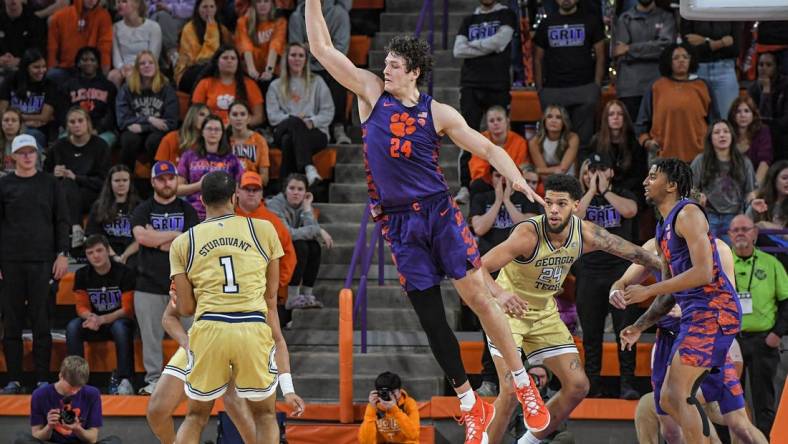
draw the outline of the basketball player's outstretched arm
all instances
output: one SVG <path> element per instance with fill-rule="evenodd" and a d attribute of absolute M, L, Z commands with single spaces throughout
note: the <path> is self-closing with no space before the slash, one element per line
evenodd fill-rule
<path fill-rule="evenodd" d="M 543 199 L 533 190 L 528 186 L 518 167 L 504 150 L 468 126 L 464 119 L 457 110 L 448 105 L 433 101 L 432 110 L 436 131 L 440 134 L 445 133 L 459 147 L 487 161 L 503 175 L 516 191 L 522 192 L 531 201 L 544 205 Z"/>
<path fill-rule="evenodd" d="M 265 300 L 267 308 L 267 315 L 266 319 L 272 333 L 276 348 L 275 357 L 277 368 L 280 375 L 285 374 L 290 374 L 289 354 L 286 342 L 282 333 L 278 317 L 277 302 L 277 296 L 279 277 L 279 258 L 269 261 L 266 272 L 266 283 Z M 286 403 L 291 407 L 293 416 L 300 416 L 304 410 L 304 402 L 296 393 L 289 393 L 283 396 Z"/>
<path fill-rule="evenodd" d="M 306 29 L 310 52 L 340 84 L 357 95 L 361 101 L 368 105 L 369 111 L 383 92 L 383 81 L 370 71 L 358 68 L 341 52 L 334 47 L 331 38 L 323 13 L 320 0 L 306 0 L 305 15 Z"/>
<path fill-rule="evenodd" d="M 506 313 L 516 316 L 524 315 L 527 308 L 527 302 L 516 295 L 501 288 L 492 277 L 491 273 L 499 270 L 519 256 L 529 257 L 533 254 L 538 237 L 533 225 L 529 223 L 524 223 L 516 226 L 507 239 L 492 249 L 482 257 L 482 265 L 480 269 L 487 288 L 496 299 Z"/>
<path fill-rule="evenodd" d="M 695 205 L 688 205 L 681 209 L 676 219 L 673 233 L 685 239 L 689 252 L 692 265 L 689 269 L 682 273 L 652 285 L 646 287 L 638 285 L 629 286 L 625 291 L 625 298 L 635 300 L 644 300 L 654 296 L 679 292 L 684 290 L 709 284 L 714 279 L 712 250 L 708 235 L 708 223 L 704 213 Z"/>
<path fill-rule="evenodd" d="M 658 271 L 662 269 L 662 263 L 658 256 L 624 239 L 609 232 L 603 228 L 593 223 L 583 222 L 582 227 L 583 243 L 584 253 L 599 250 L 618 256 L 634 263 L 642 265 Z"/>

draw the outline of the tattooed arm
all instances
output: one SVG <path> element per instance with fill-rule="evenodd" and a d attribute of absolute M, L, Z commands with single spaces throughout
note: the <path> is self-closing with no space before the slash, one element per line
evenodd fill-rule
<path fill-rule="evenodd" d="M 583 246 L 584 253 L 592 251 L 601 250 L 620 257 L 637 264 L 661 271 L 661 261 L 657 256 L 638 246 L 618 236 L 612 234 L 595 224 L 586 222 L 582 224 Z"/>
<path fill-rule="evenodd" d="M 657 297 L 646 312 L 633 324 L 621 330 L 620 334 L 621 350 L 632 350 L 633 345 L 636 344 L 642 332 L 652 326 L 661 318 L 669 313 L 675 304 L 675 299 L 672 294 L 662 295 Z"/>

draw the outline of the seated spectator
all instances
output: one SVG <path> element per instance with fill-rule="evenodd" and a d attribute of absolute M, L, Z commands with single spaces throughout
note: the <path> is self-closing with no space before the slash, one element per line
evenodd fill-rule
<path fill-rule="evenodd" d="M 751 393 L 755 425 L 768 437 L 775 418 L 775 377 L 780 360 L 780 346 L 782 338 L 788 331 L 788 277 L 782 264 L 773 256 L 762 251 L 754 246 L 758 236 L 758 230 L 751 219 L 745 215 L 738 215 L 732 220 L 729 230 L 734 257 L 734 265 L 736 272 L 735 284 L 742 308 L 741 332 L 739 338 L 744 361 L 744 370 L 749 376 L 749 389 Z"/>
<path fill-rule="evenodd" d="M 31 48 L 38 49 L 42 54 L 46 52 L 47 30 L 46 21 L 36 16 L 32 7 L 23 0 L 4 0 L 3 7 L 0 11 L 0 34 L 0 81 L 17 70 L 22 57 L 26 49 Z"/>
<path fill-rule="evenodd" d="M 571 123 L 566 109 L 558 105 L 548 105 L 545 109 L 536 134 L 528 143 L 528 149 L 529 155 L 539 174 L 543 178 L 552 174 L 575 174 L 575 165 L 578 154 L 580 140 L 577 134 L 572 132 Z"/>
<path fill-rule="evenodd" d="M 237 193 L 238 197 L 236 215 L 267 220 L 274 226 L 283 249 L 284 255 L 279 261 L 279 289 L 286 287 L 291 280 L 297 259 L 291 236 L 287 227 L 277 215 L 268 210 L 263 199 L 263 184 L 262 179 L 258 173 L 251 171 L 247 171 L 242 176 Z M 280 298 L 278 304 L 283 310 L 285 301 Z"/>
<path fill-rule="evenodd" d="M 100 63 L 103 74 L 108 74 L 112 64 L 112 22 L 109 12 L 101 5 L 99 0 L 74 0 L 73 4 L 57 11 L 49 20 L 49 25 L 47 51 L 47 64 L 50 69 L 48 77 L 59 84 L 66 80 L 70 75 L 76 59 L 76 55 L 79 49 L 87 46 L 96 47 L 100 53 Z"/>
<path fill-rule="evenodd" d="M 180 43 L 178 51 L 177 63 L 174 69 L 174 75 L 179 90 L 191 94 L 198 80 L 201 73 L 220 46 L 232 43 L 232 35 L 217 15 L 217 4 L 215 0 L 196 0 L 190 21 L 185 24 L 180 35 Z"/>
<path fill-rule="evenodd" d="M 605 252 L 597 251 L 583 255 L 575 266 L 576 288 L 583 291 L 576 291 L 576 304 L 583 335 L 583 347 L 585 351 L 585 370 L 590 382 L 589 397 L 603 397 L 601 373 L 604 326 L 607 315 L 611 312 L 616 340 L 620 331 L 633 323 L 642 312 L 637 306 L 631 306 L 624 310 L 615 310 L 605 298 L 612 283 L 625 272 L 630 262 Z M 628 241 L 632 241 L 634 232 L 632 225 L 638 211 L 637 198 L 631 191 L 614 183 L 615 171 L 613 161 L 607 153 L 595 153 L 582 164 L 580 171 L 581 184 L 584 194 L 579 203 L 575 214 L 583 220 L 591 222 Z M 634 350 L 624 350 L 618 347 L 620 372 L 620 398 L 632 400 L 638 399 L 640 395 L 634 388 L 636 355 Z"/>
<path fill-rule="evenodd" d="M 761 118 L 764 124 L 770 126 L 773 147 L 782 147 L 782 150 L 778 149 L 774 150 L 775 160 L 786 158 L 785 147 L 788 142 L 788 78 L 781 74 L 777 56 L 773 53 L 768 52 L 759 54 L 757 66 L 757 80 L 750 85 L 748 92 L 758 107 Z"/>
<path fill-rule="evenodd" d="M 482 134 L 494 143 L 504 149 L 516 165 L 529 164 L 528 145 L 524 138 L 510 129 L 510 121 L 505 109 L 499 106 L 493 106 L 487 110 L 485 117 L 487 129 Z M 468 163 L 470 174 L 470 190 L 471 196 L 481 192 L 493 191 L 491 174 L 492 168 L 489 162 L 473 154 Z"/>
<path fill-rule="evenodd" d="M 253 131 L 249 128 L 250 112 L 249 108 L 245 102 L 236 101 L 229 107 L 229 125 L 228 129 L 229 141 L 233 152 L 236 156 L 243 164 L 244 170 L 258 173 L 262 179 L 263 185 L 267 185 L 269 178 L 269 170 L 270 164 L 268 143 L 260 133 Z"/>
<path fill-rule="evenodd" d="M 178 55 L 178 37 L 185 23 L 191 16 L 194 10 L 194 0 L 154 0 L 149 3 L 148 10 L 148 17 L 159 24 L 162 38 L 162 57 L 167 64 L 172 68 L 176 66 Z"/>
<path fill-rule="evenodd" d="M 26 133 L 34 136 L 41 150 L 46 149 L 50 124 L 53 118 L 56 101 L 56 89 L 55 84 L 45 77 L 47 71 L 46 62 L 42 53 L 36 49 L 29 49 L 24 53 L 17 72 L 0 87 L 0 112 L 12 107 L 22 112 Z"/>
<path fill-rule="evenodd" d="M 352 140 L 346 135 L 344 126 L 347 122 L 344 111 L 346 106 L 347 90 L 335 79 L 329 73 L 315 58 L 308 60 L 310 72 L 321 77 L 329 89 L 336 113 L 331 116 L 332 120 L 326 126 L 333 125 L 333 132 L 334 142 L 338 144 L 350 144 Z M 344 54 L 348 53 L 350 42 L 350 34 L 351 30 L 349 12 L 349 0 L 322 0 L 322 11 L 334 48 Z M 306 32 L 305 13 L 305 0 L 299 0 L 298 5 L 289 18 L 288 27 L 288 42 L 292 44 L 299 43 L 306 45 L 308 41 Z"/>
<path fill-rule="evenodd" d="M 107 176 L 98 198 L 91 208 L 85 232 L 87 236 L 101 235 L 107 238 L 109 243 L 109 257 L 115 261 L 124 264 L 128 264 L 133 269 L 137 261 L 130 261 L 139 249 L 139 245 L 133 237 L 130 216 L 140 201 L 131 182 L 131 174 L 126 165 L 118 164 L 109 169 Z"/>
<path fill-rule="evenodd" d="M 762 184 L 773 158 L 773 149 L 770 128 L 762 123 L 758 108 L 749 96 L 735 98 L 727 115 L 729 121 L 733 126 L 737 141 L 737 149 L 749 158 L 756 171 L 756 183 Z"/>
<path fill-rule="evenodd" d="M 397 374 L 388 371 L 378 375 L 375 381 L 375 389 L 369 393 L 369 401 L 358 434 L 358 443 L 363 444 L 389 443 L 394 444 L 415 444 L 419 443 L 420 428 L 419 409 L 415 400 L 408 396 L 407 392 L 403 389 L 401 379 Z"/>
<path fill-rule="evenodd" d="M 249 122 L 249 127 L 256 127 L 262 124 L 264 119 L 262 94 L 255 81 L 245 76 L 241 68 L 238 53 L 232 46 L 223 46 L 216 51 L 204 71 L 192 95 L 192 103 L 205 103 L 213 114 L 219 116 L 226 126 L 229 121 L 229 106 L 236 101 L 241 101 L 249 104 L 251 111 Z"/>
<path fill-rule="evenodd" d="M 755 176 L 752 164 L 748 158 L 743 156 L 739 150 L 735 148 L 735 137 L 732 125 L 726 121 L 720 119 L 711 125 L 705 140 L 704 152 L 692 161 L 693 183 L 700 193 L 700 204 L 704 207 L 709 223 L 709 231 L 727 243 L 727 228 L 735 215 L 742 213 L 746 209 L 755 188 Z"/>
<path fill-rule="evenodd" d="M 311 74 L 308 51 L 305 45 L 300 43 L 290 43 L 286 50 L 287 57 L 283 59 L 280 77 L 272 82 L 266 95 L 266 110 L 269 122 L 273 126 L 276 143 L 283 151 L 281 175 L 285 177 L 292 173 L 305 173 L 309 186 L 322 179 L 312 163 L 312 156 L 326 147 L 329 139 L 329 127 L 335 111 L 329 89 L 322 78 Z"/>
<path fill-rule="evenodd" d="M 69 322 L 66 328 L 66 341 L 68 354 L 84 357 L 84 341 L 101 341 L 112 340 L 115 344 L 118 385 L 110 387 L 109 392 L 121 395 L 134 395 L 134 390 L 130 381 L 134 374 L 134 352 L 133 348 L 134 324 L 133 294 L 135 282 L 134 272 L 125 266 L 110 259 L 110 248 L 108 240 L 102 234 L 91 235 L 86 241 L 85 248 L 88 265 L 76 271 L 74 283 L 74 291 L 76 299 L 76 310 L 78 317 Z"/>
<path fill-rule="evenodd" d="M 82 228 L 83 218 L 87 214 L 98 196 L 110 165 L 110 151 L 105 141 L 94 135 L 90 115 L 83 108 L 73 108 L 67 114 L 67 136 L 57 141 L 48 152 L 44 165 L 44 169 L 58 178 L 69 204 L 69 221 L 72 226 L 72 249 L 81 246 L 84 241 L 84 232 Z"/>
<path fill-rule="evenodd" d="M 59 379 L 56 383 L 44 386 L 34 391 L 31 397 L 31 434 L 19 434 L 14 442 L 16 444 L 71 443 L 120 444 L 121 440 L 116 435 L 99 439 L 99 429 L 103 426 L 102 405 L 99 389 L 87 384 L 89 377 L 89 367 L 86 360 L 78 356 L 67 356 L 60 365 Z"/>
<path fill-rule="evenodd" d="M 94 129 L 97 135 L 106 142 L 109 147 L 113 147 L 117 139 L 116 131 L 115 108 L 117 89 L 113 83 L 107 80 L 99 68 L 100 52 L 94 47 L 83 47 L 77 52 L 75 64 L 77 68 L 75 75 L 60 86 L 60 99 L 57 106 L 58 124 L 66 128 L 66 112 L 73 107 L 77 106 L 88 111 L 94 124 Z"/>
<path fill-rule="evenodd" d="M 15 161 L 12 152 L 12 143 L 15 137 L 24 133 L 23 117 L 21 112 L 14 108 L 9 108 L 1 113 L 2 130 L 0 133 L 3 147 L 2 164 L 0 171 L 0 177 L 13 172 L 15 168 Z"/>
<path fill-rule="evenodd" d="M 119 92 L 116 103 L 116 111 L 118 127 L 121 132 L 121 162 L 128 167 L 130 171 L 134 171 L 136 161 L 140 151 L 145 152 L 150 160 L 154 158 L 161 140 L 166 133 L 176 128 L 179 114 L 178 101 L 175 90 L 160 71 L 156 59 L 150 51 L 142 51 L 138 55 L 130 76 Z"/>
<path fill-rule="evenodd" d="M 197 103 L 190 106 L 182 123 L 179 129 L 171 131 L 162 139 L 156 153 L 155 160 L 160 162 L 165 160 L 177 165 L 183 153 L 194 148 L 200 136 L 202 125 L 206 117 L 210 115 L 210 111 L 206 105 Z"/>
<path fill-rule="evenodd" d="M 113 25 L 113 39 L 112 52 L 113 68 L 108 75 L 108 79 L 118 86 L 131 74 L 137 54 L 145 50 L 150 51 L 157 61 L 161 55 L 162 35 L 161 28 L 157 22 L 145 18 L 146 14 L 145 0 L 119 0 L 117 15 L 122 19 Z"/>
<path fill-rule="evenodd" d="M 278 68 L 278 58 L 283 55 L 287 39 L 287 19 L 278 16 L 273 0 L 255 0 L 252 7 L 244 14 L 239 12 L 239 17 L 235 32 L 235 46 L 242 55 L 247 75 L 258 82 L 264 95 Z"/>
<path fill-rule="evenodd" d="M 268 206 L 287 226 L 292 238 L 297 257 L 297 261 L 293 275 L 288 287 L 286 310 L 297 308 L 322 308 L 323 304 L 317 300 L 313 292 L 313 288 L 316 281 L 320 266 L 321 250 L 320 239 L 325 243 L 326 248 L 332 248 L 334 239 L 318 223 L 312 211 L 313 194 L 308 191 L 307 178 L 299 174 L 290 174 L 285 181 L 285 191 L 276 195 L 267 202 Z"/>
<path fill-rule="evenodd" d="M 23 350 L 22 334 L 25 320 L 29 318 L 33 333 L 33 355 L 37 385 L 45 384 L 49 376 L 52 342 L 50 327 L 50 279 L 60 280 L 67 271 L 68 261 L 66 256 L 69 246 L 68 236 L 69 228 L 67 203 L 62 189 L 52 175 L 37 170 L 38 151 L 34 137 L 23 134 L 15 138 L 12 144 L 12 154 L 15 160 L 15 172 L 0 178 L 0 274 L 2 281 L 0 300 L 0 309 L 3 313 L 3 351 L 7 368 L 8 383 L 0 392 L 5 395 L 21 393 Z"/>
<path fill-rule="evenodd" d="M 698 62 L 689 45 L 684 43 L 670 45 L 661 53 L 659 67 L 661 77 L 654 81 L 645 93 L 637 119 L 636 130 L 641 145 L 647 150 L 649 166 L 657 157 L 664 158 L 675 157 L 689 163 L 703 151 L 705 135 L 707 131 L 709 122 L 717 118 L 717 110 L 711 89 L 705 81 L 691 76 L 697 70 Z"/>
<path fill-rule="evenodd" d="M 746 213 L 755 221 L 760 228 L 771 229 L 784 229 L 788 224 L 788 160 L 781 160 L 772 165 L 768 171 L 766 178 L 755 195 L 755 199 L 751 203 Z"/>
<path fill-rule="evenodd" d="M 540 182 L 540 178 L 533 164 L 528 163 L 520 165 L 520 169 L 523 176 L 527 183 L 533 190 L 537 190 Z"/>
<path fill-rule="evenodd" d="M 591 152 L 607 155 L 612 161 L 612 166 L 614 173 L 612 177 L 612 183 L 618 187 L 632 191 L 637 196 L 642 196 L 642 183 L 647 174 L 647 160 L 645 152 L 637 140 L 632 123 L 626 107 L 623 102 L 614 99 L 607 102 L 602 112 L 602 117 L 599 130 L 593 137 L 589 147 Z"/>
<path fill-rule="evenodd" d="M 204 119 L 200 137 L 195 148 L 185 152 L 181 157 L 177 167 L 179 184 L 177 192 L 177 196 L 186 196 L 186 199 L 196 211 L 200 220 L 205 219 L 205 208 L 200 198 L 201 194 L 201 180 L 207 174 L 214 171 L 224 171 L 234 177 L 236 182 L 240 181 L 241 176 L 244 171 L 241 163 L 233 153 L 226 136 L 222 119 L 215 115 L 210 115 Z"/>
<path fill-rule="evenodd" d="M 616 95 L 625 106 L 630 117 L 636 118 L 644 93 L 648 87 L 659 75 L 658 65 L 659 55 L 663 49 L 675 40 L 676 32 L 676 24 L 672 13 L 658 6 L 654 0 L 643 0 L 637 2 L 634 7 L 623 12 L 619 17 L 614 28 L 615 33 L 612 57 L 615 58 L 617 71 L 615 81 Z"/>
<path fill-rule="evenodd" d="M 732 102 L 739 96 L 739 84 L 736 73 L 736 64 L 740 51 L 740 43 L 743 27 L 741 22 L 723 21 L 704 21 L 681 19 L 679 26 L 682 39 L 692 47 L 697 55 L 698 65 L 697 75 L 708 83 L 714 96 L 714 101 L 717 107 L 717 115 L 722 117 L 729 111 Z"/>

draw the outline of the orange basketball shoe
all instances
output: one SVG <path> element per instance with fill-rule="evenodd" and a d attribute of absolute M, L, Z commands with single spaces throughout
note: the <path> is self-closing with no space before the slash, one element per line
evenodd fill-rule
<path fill-rule="evenodd" d="M 461 411 L 462 416 L 457 423 L 465 425 L 465 444 L 488 444 L 487 430 L 495 416 L 495 409 L 493 405 L 485 401 L 474 392 L 476 399 L 474 406 L 469 412 Z"/>
<path fill-rule="evenodd" d="M 518 401 L 521 403 L 524 416 L 524 422 L 527 428 L 533 432 L 538 432 L 547 428 L 550 422 L 550 413 L 543 401 L 532 377 L 529 374 L 530 384 L 519 387 L 515 386 L 515 391 Z"/>

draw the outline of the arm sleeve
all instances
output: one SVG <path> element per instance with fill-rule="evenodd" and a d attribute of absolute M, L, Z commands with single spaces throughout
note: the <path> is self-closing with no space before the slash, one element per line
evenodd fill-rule
<path fill-rule="evenodd" d="M 289 117 L 289 114 L 284 110 L 280 101 L 279 93 L 280 91 L 280 80 L 278 79 L 271 83 L 266 94 L 265 106 L 268 119 L 271 125 L 274 126 L 278 125 Z"/>
<path fill-rule="evenodd" d="M 375 409 L 371 406 L 367 404 L 363 421 L 359 428 L 358 437 L 359 444 L 377 444 L 377 433 L 376 414 Z"/>
<path fill-rule="evenodd" d="M 84 289 L 75 290 L 74 289 L 75 303 L 75 308 L 77 315 L 81 317 L 83 314 L 87 314 L 92 312 L 92 306 L 91 306 L 88 294 Z"/>
<path fill-rule="evenodd" d="M 145 227 L 149 223 L 150 201 L 145 201 L 140 204 L 132 211 L 131 216 L 131 223 L 132 229 L 138 226 Z"/>
<path fill-rule="evenodd" d="M 112 51 L 113 47 L 112 36 L 112 23 L 108 12 L 105 9 L 98 18 L 99 22 L 99 34 L 97 46 L 101 55 L 101 64 L 102 68 L 108 68 L 112 66 Z"/>
<path fill-rule="evenodd" d="M 112 53 L 112 67 L 116 69 L 121 69 L 123 65 L 122 55 L 120 51 L 119 40 L 122 37 L 118 31 L 119 25 L 113 25 Z"/>
<path fill-rule="evenodd" d="M 95 135 L 93 141 L 96 152 L 96 157 L 88 175 L 84 176 L 77 176 L 77 182 L 97 192 L 101 191 L 108 171 L 110 167 L 110 149 L 104 140 Z"/>
<path fill-rule="evenodd" d="M 55 180 L 52 181 L 54 197 L 54 213 L 55 241 L 56 253 L 69 251 L 70 243 L 69 235 L 71 231 L 71 225 L 69 221 L 69 217 L 67 203 L 63 189 Z"/>
<path fill-rule="evenodd" d="M 514 28 L 508 25 L 502 25 L 493 36 L 473 41 L 471 44 L 478 47 L 487 54 L 503 52 L 511 42 L 514 34 Z"/>
<path fill-rule="evenodd" d="M 402 408 L 398 408 L 394 411 L 393 415 L 397 421 L 400 427 L 400 432 L 407 441 L 416 441 L 419 439 L 420 429 L 420 420 L 417 403 L 411 398 L 406 398 Z"/>
<path fill-rule="evenodd" d="M 467 58 L 473 58 L 482 56 L 488 54 L 480 48 L 472 47 L 466 36 L 462 35 L 457 35 L 455 39 L 453 50 L 453 57 L 462 59 Z"/>
<path fill-rule="evenodd" d="M 702 178 L 702 163 L 703 153 L 694 158 L 690 165 L 690 168 L 692 173 L 693 183 L 698 190 L 702 192 L 704 191 L 703 187 Z"/>
<path fill-rule="evenodd" d="M 637 42 L 629 44 L 629 49 L 626 59 L 647 60 L 654 61 L 658 60 L 662 51 L 675 40 L 675 34 L 676 32 L 674 19 L 669 14 L 665 14 L 662 27 L 656 39 L 643 42 Z"/>
<path fill-rule="evenodd" d="M 119 92 L 116 98 L 116 117 L 119 130 L 124 131 L 130 124 L 138 123 L 139 119 L 134 113 L 131 107 L 132 96 L 128 88 L 125 84 Z"/>
<path fill-rule="evenodd" d="M 207 78 L 199 81 L 192 94 L 191 100 L 193 104 L 207 104 L 207 94 L 208 84 L 209 80 Z"/>
<path fill-rule="evenodd" d="M 317 113 L 312 118 L 314 125 L 319 128 L 328 127 L 333 119 L 335 112 L 334 104 L 329 89 L 321 77 L 315 76 L 314 81 L 315 79 L 315 92 L 314 92 L 318 107 L 316 108 Z"/>
<path fill-rule="evenodd" d="M 269 49 L 270 51 L 274 51 L 281 56 L 284 52 L 285 47 L 287 43 L 287 20 L 283 18 L 279 18 L 276 22 L 273 34 L 271 38 Z"/>
<path fill-rule="evenodd" d="M 237 49 L 243 57 L 243 54 L 248 52 L 251 53 L 253 52 L 254 45 L 248 34 L 247 24 L 247 20 L 245 16 L 238 19 L 235 32 L 234 41 Z"/>
<path fill-rule="evenodd" d="M 631 44 L 631 37 L 628 26 L 629 20 L 629 16 L 627 12 L 618 17 L 614 30 L 614 38 L 612 44 L 614 45 L 617 43 Z M 630 48 L 631 51 L 631 45 Z"/>
<path fill-rule="evenodd" d="M 176 92 L 172 86 L 167 84 L 162 91 L 164 98 L 164 105 L 162 117 L 167 122 L 167 130 L 173 130 L 178 127 L 179 109 L 179 105 Z"/>

